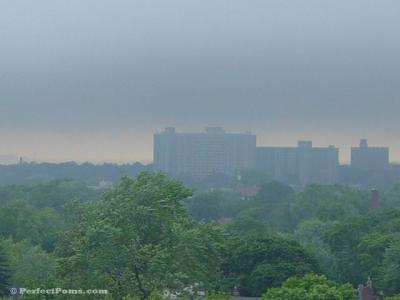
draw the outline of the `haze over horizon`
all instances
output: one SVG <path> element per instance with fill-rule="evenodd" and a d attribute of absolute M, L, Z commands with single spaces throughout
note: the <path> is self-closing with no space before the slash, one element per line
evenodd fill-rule
<path fill-rule="evenodd" d="M 333 144 L 340 148 L 341 161 L 349 161 L 349 147 L 358 144 L 360 138 L 368 138 L 371 145 L 391 146 L 391 161 L 400 161 L 399 115 L 400 41 L 398 37 L 400 2 L 363 0 L 343 1 L 292 0 L 252 1 L 226 0 L 171 0 L 115 1 L 95 0 L 43 0 L 39 2 L 23 0 L 2 2 L 0 12 L 0 155 L 12 154 L 42 161 L 152 161 L 152 134 L 172 125 L 179 131 L 201 131 L 208 126 L 220 126 L 231 132 L 251 131 L 258 135 L 258 145 L 295 145 L 297 140 L 309 139 L 322 146 Z"/>

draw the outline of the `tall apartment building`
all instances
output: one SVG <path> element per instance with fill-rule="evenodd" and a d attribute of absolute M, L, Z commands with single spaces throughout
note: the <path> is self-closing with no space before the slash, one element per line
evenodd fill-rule
<path fill-rule="evenodd" d="M 176 177 L 190 177 L 200 179 L 212 174 L 224 174 L 233 176 L 240 173 L 240 171 L 254 168 L 255 161 L 256 141 L 256 136 L 250 133 L 226 133 L 222 128 L 216 127 L 212 127 L 201 133 L 177 133 L 174 128 L 166 128 L 163 132 L 154 134 L 154 170 L 158 171 L 162 171 L 169 175 Z"/>
<path fill-rule="evenodd" d="M 351 147 L 351 167 L 355 170 L 371 171 L 374 170 L 386 170 L 389 166 L 389 147 L 372 147 L 368 146 L 368 142 L 367 139 L 361 139 L 360 142 L 359 147 Z"/>
<path fill-rule="evenodd" d="M 256 165 L 259 170 L 269 175 L 274 179 L 292 184 L 303 185 L 310 183 L 315 183 L 332 184 L 337 182 L 339 162 L 339 149 L 333 146 L 325 147 L 313 147 L 311 141 L 299 141 L 297 147 L 257 147 L 256 158 Z"/>

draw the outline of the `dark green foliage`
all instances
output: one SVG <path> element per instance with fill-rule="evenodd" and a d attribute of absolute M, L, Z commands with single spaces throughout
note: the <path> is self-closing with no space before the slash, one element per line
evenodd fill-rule
<path fill-rule="evenodd" d="M 99 192 L 88 188 L 84 183 L 71 180 L 54 180 L 49 182 L 30 186 L 9 186 L 0 188 L 0 207 L 8 205 L 16 200 L 22 200 L 34 207 L 39 208 L 50 207 L 59 210 L 64 205 L 73 199 L 76 198 L 82 201 L 88 201 L 94 199 L 98 196 Z"/>
<path fill-rule="evenodd" d="M 107 287 L 116 299 L 120 299 L 125 295 L 136 295 L 143 299 L 147 298 L 154 291 L 162 291 L 167 288 L 171 291 L 180 290 L 194 283 L 199 283 L 208 288 L 217 281 L 219 272 L 219 249 L 223 240 L 221 232 L 212 225 L 197 225 L 192 222 L 181 203 L 182 200 L 191 195 L 190 191 L 177 182 L 168 180 L 164 175 L 157 174 L 142 173 L 134 179 L 125 177 L 117 187 L 108 193 L 94 205 L 88 205 L 77 211 L 77 222 L 66 231 L 57 250 L 57 254 L 60 258 L 60 275 L 65 285 L 77 285 L 82 287 L 99 286 Z"/>
<path fill-rule="evenodd" d="M 295 199 L 295 192 L 291 187 L 285 184 L 274 181 L 270 181 L 263 183 L 256 197 L 241 197 L 238 192 L 222 190 L 213 191 L 205 193 L 200 193 L 185 201 L 185 204 L 194 218 L 198 220 L 226 222 L 227 220 L 235 217 L 241 219 L 246 218 L 251 215 L 255 217 L 255 221 L 271 229 L 280 230 L 287 230 L 293 227 L 290 207 Z M 238 230 L 243 231 L 243 228 Z"/>
<path fill-rule="evenodd" d="M 9 294 L 10 286 L 10 279 L 11 273 L 8 260 L 4 252 L 2 245 L 0 243 L 0 296 L 5 296 Z"/>
<path fill-rule="evenodd" d="M 16 241 L 20 241 L 26 239 L 30 241 L 34 244 L 40 244 L 45 250 L 50 251 L 54 249 L 56 241 L 58 237 L 58 233 L 62 231 L 63 227 L 63 222 L 59 213 L 52 208 L 36 208 L 30 205 L 25 201 L 19 200 L 8 204 L 7 206 L 0 208 L 0 218 L 1 222 L 0 231 L 0 236 L 6 238 L 10 237 Z"/>
<path fill-rule="evenodd" d="M 296 242 L 288 240 L 275 236 L 259 233 L 248 236 L 234 236 L 228 243 L 228 253 L 224 263 L 224 272 L 225 280 L 231 284 L 231 288 L 235 285 L 239 286 L 241 294 L 245 296 L 259 296 L 266 291 L 267 288 L 280 286 L 287 278 L 297 275 L 300 276 L 312 272 L 320 272 L 318 262 Z"/>
<path fill-rule="evenodd" d="M 193 218 L 197 220 L 212 221 L 216 221 L 234 217 L 236 215 L 241 211 L 245 209 L 249 206 L 249 201 L 240 197 L 238 194 L 232 191 L 221 191 L 217 190 L 206 193 L 200 193 L 188 199 L 184 202 L 189 211 Z"/>
<path fill-rule="evenodd" d="M 260 184 L 259 195 L 242 197 L 236 190 L 213 190 L 191 196 L 191 192 L 181 184 L 160 174 L 143 173 L 134 178 L 123 178 L 120 184 L 103 195 L 81 183 L 69 180 L 59 180 L 32 186 L 13 186 L 0 188 L 0 239 L 13 274 L 7 280 L 18 286 L 59 286 L 74 288 L 106 288 L 112 292 L 111 299 L 120 299 L 130 294 L 132 299 L 156 299 L 163 290 L 179 291 L 196 283 L 195 289 L 204 288 L 209 295 L 223 295 L 232 291 L 234 285 L 238 285 L 243 295 L 260 295 L 272 287 L 278 287 L 292 275 L 301 276 L 309 272 L 323 273 L 330 279 L 343 284 L 349 282 L 355 287 L 371 276 L 377 294 L 381 289 L 388 295 L 399 294 L 400 271 L 400 210 L 392 207 L 398 207 L 400 192 L 398 186 L 382 194 L 382 206 L 393 208 L 370 211 L 371 192 L 343 186 L 311 185 L 299 192 L 284 184 L 250 176 L 242 177 L 241 184 Z M 291 280 L 280 289 L 270 289 L 267 296 L 285 299 L 353 299 L 341 296 L 341 289 L 348 291 L 348 286 L 340 286 L 320 277 L 306 277 Z M 6 263 L 4 274 L 9 273 Z"/>
<path fill-rule="evenodd" d="M 32 205 L 39 208 L 46 207 L 50 207 L 56 209 L 60 209 L 64 205 L 69 202 L 73 199 L 78 199 L 82 201 L 88 201 L 93 199 L 98 196 L 98 192 L 88 188 L 84 183 L 71 180 L 55 180 L 48 183 L 40 184 L 32 187 L 30 191 L 27 194 L 26 200 Z"/>
<path fill-rule="evenodd" d="M 253 232 L 260 232 L 268 230 L 268 226 L 266 222 L 262 212 L 260 208 L 251 208 L 253 209 L 248 209 L 240 213 L 234 218 L 230 221 L 225 224 L 226 230 L 231 233 L 249 234 Z"/>
<path fill-rule="evenodd" d="M 293 198 L 295 194 L 293 189 L 289 186 L 283 183 L 275 181 L 270 181 L 261 186 L 260 190 L 256 197 L 255 202 L 266 207 L 271 209 L 279 205 L 283 202 L 289 202 Z"/>
<path fill-rule="evenodd" d="M 317 258 L 323 272 L 330 278 L 343 283 L 350 282 L 355 286 L 366 281 L 370 274 L 373 278 L 375 288 L 379 289 L 388 290 L 392 293 L 396 291 L 395 286 L 389 282 L 396 282 L 397 277 L 384 270 L 392 270 L 388 259 L 384 259 L 383 255 L 396 238 L 397 234 L 400 230 L 400 214 L 395 210 L 388 211 L 378 210 L 370 213 L 371 192 L 338 185 L 334 186 L 310 185 L 300 192 L 295 192 L 289 187 L 283 184 L 271 181 L 263 185 L 255 199 L 247 199 L 248 206 L 234 215 L 232 219 L 224 223 L 224 227 L 229 233 L 246 235 L 261 231 L 276 232 L 281 232 L 282 236 L 298 240 L 303 246 Z M 202 212 L 205 221 L 209 215 L 213 219 L 225 221 L 219 213 L 218 200 L 214 201 L 212 197 L 201 198 L 208 208 Z M 396 187 L 384 194 L 382 202 L 389 206 L 396 204 L 400 196 Z M 382 264 L 384 260 L 387 267 Z"/>
<path fill-rule="evenodd" d="M 392 187 L 388 190 L 383 192 L 382 195 L 381 203 L 382 207 L 389 208 L 399 208 L 400 210 L 400 183 L 398 183 Z"/>
<path fill-rule="evenodd" d="M 10 239 L 0 241 L 0 242 L 4 247 L 5 252 L 9 259 L 9 263 L 13 270 L 11 278 L 13 285 L 20 287 L 48 287 L 55 286 L 55 281 L 56 259 L 52 254 L 46 252 L 38 246 L 33 246 L 29 241 L 25 240 L 19 242 L 15 242 Z"/>
<path fill-rule="evenodd" d="M 386 292 L 386 294 L 400 294 L 400 233 L 396 238 L 386 249 L 383 255 L 383 260 L 380 271 L 379 276 L 380 284 L 380 288 Z"/>
<path fill-rule="evenodd" d="M 299 224 L 295 231 L 293 235 L 290 235 L 300 243 L 304 247 L 311 252 L 313 252 L 319 263 L 324 274 L 333 279 L 337 280 L 337 265 L 336 258 L 333 254 L 329 246 L 324 239 L 326 233 L 337 223 L 333 222 L 323 222 L 317 219 L 309 219 L 311 220 L 306 220 Z"/>
<path fill-rule="evenodd" d="M 293 227 L 293 220 L 290 208 L 295 199 L 295 193 L 293 189 L 289 186 L 285 184 L 275 181 L 270 181 L 262 186 L 258 194 L 255 198 L 253 207 L 258 207 L 260 210 L 267 224 L 271 228 L 282 230 L 287 230 Z"/>
<path fill-rule="evenodd" d="M 291 208 L 292 214 L 296 219 L 296 223 L 300 223 L 302 220 L 316 218 L 322 221 L 329 221 L 340 220 L 347 216 L 367 213 L 370 205 L 370 195 L 368 191 L 359 190 L 344 186 L 336 185 L 332 186 L 324 185 L 317 185 L 313 184 L 308 186 L 300 193 L 296 196 L 296 200 Z"/>
<path fill-rule="evenodd" d="M 83 202 L 92 201 L 98 196 L 100 192 L 89 189 L 85 184 L 70 180 L 55 180 L 48 183 L 30 186 L 13 186 L 0 188 L 0 237 L 8 238 L 10 237 L 15 241 L 29 240 L 33 244 L 37 244 L 47 251 L 53 251 L 59 233 L 63 230 L 65 223 L 61 214 L 64 206 L 74 200 Z"/>
<path fill-rule="evenodd" d="M 363 216 L 357 216 L 351 217 L 333 226 L 327 233 L 325 239 L 329 246 L 332 252 L 337 257 L 337 270 L 340 282 L 349 282 L 355 285 L 364 282 L 366 277 L 370 276 L 377 281 L 378 288 L 382 286 L 383 276 L 381 271 L 383 267 L 382 264 L 386 249 L 397 239 L 400 233 L 400 210 L 378 210 Z"/>

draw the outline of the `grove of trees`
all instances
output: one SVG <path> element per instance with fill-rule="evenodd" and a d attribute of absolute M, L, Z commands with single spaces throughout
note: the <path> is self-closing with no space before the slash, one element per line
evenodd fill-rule
<path fill-rule="evenodd" d="M 113 189 L 102 191 L 94 190 L 81 183 L 70 180 L 57 180 L 30 186 L 8 186 L 0 188 L 0 295 L 6 296 L 11 287 L 83 289 L 108 289 L 108 296 L 80 295 L 79 299 L 161 299 L 164 294 L 177 295 L 182 299 L 195 299 L 196 295 L 205 294 L 206 299 L 226 299 L 235 288 L 242 296 L 257 297 L 267 300 L 356 299 L 355 289 L 370 276 L 376 293 L 383 292 L 390 300 L 400 293 L 400 190 L 398 185 L 382 193 L 382 209 L 370 210 L 370 191 L 340 185 L 334 186 L 310 185 L 301 190 L 295 190 L 286 184 L 248 176 L 246 184 L 256 183 L 260 188 L 256 196 L 243 196 L 233 188 L 229 190 L 214 189 L 204 192 L 191 191 L 182 184 L 163 175 L 144 172 L 134 177 L 123 177 Z M 25 295 L 21 299 L 70 299 L 74 297 L 63 295 Z"/>

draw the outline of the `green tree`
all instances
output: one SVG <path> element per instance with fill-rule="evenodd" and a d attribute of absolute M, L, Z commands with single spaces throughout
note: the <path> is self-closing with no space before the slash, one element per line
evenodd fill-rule
<path fill-rule="evenodd" d="M 11 273 L 9 265 L 8 260 L 1 244 L 0 245 L 0 296 L 5 296 L 9 294 L 10 283 L 10 279 Z"/>
<path fill-rule="evenodd" d="M 320 276 L 312 274 L 308 274 L 303 277 L 293 277 L 286 280 L 280 288 L 272 288 L 268 290 L 266 294 L 263 295 L 262 300 L 339 300 L 356 300 L 356 296 L 352 286 L 348 284 L 344 285 L 339 285 L 334 282 L 329 280 L 324 276 Z"/>
<path fill-rule="evenodd" d="M 249 201 L 242 199 L 239 194 L 231 191 L 226 191 L 216 190 L 210 192 L 204 193 L 200 193 L 188 199 L 184 202 L 188 209 L 191 215 L 197 220 L 212 221 L 212 220 L 217 221 L 222 219 L 231 218 L 238 214 L 241 211 L 249 207 Z"/>
<path fill-rule="evenodd" d="M 400 236 L 398 236 L 396 241 L 393 242 L 386 250 L 384 254 L 384 258 L 379 279 L 383 288 L 387 294 L 399 294 L 400 292 L 400 240 L 398 239 Z"/>
<path fill-rule="evenodd" d="M 191 214 L 195 219 L 200 220 L 208 221 L 213 220 L 218 220 L 221 216 L 221 211 L 219 198 L 220 196 L 220 192 L 213 192 L 209 193 L 202 193 L 195 196 L 187 200 L 186 203 Z"/>
<path fill-rule="evenodd" d="M 384 252 L 395 239 L 399 233 L 400 225 L 400 210 L 395 210 L 380 210 L 374 211 L 364 216 L 351 216 L 337 223 L 329 229 L 323 240 L 328 244 L 331 251 L 336 258 L 337 265 L 338 279 L 341 282 L 349 282 L 355 286 L 364 281 L 369 276 L 377 279 L 378 287 L 381 288 L 382 266 Z"/>
<path fill-rule="evenodd" d="M 0 236 L 7 238 L 11 237 L 15 241 L 20 241 L 26 239 L 30 240 L 34 244 L 38 244 L 47 251 L 53 251 L 59 232 L 61 232 L 63 227 L 63 222 L 59 213 L 55 210 L 51 208 L 37 208 L 29 204 L 24 200 L 17 200 L 10 203 L 7 206 L 0 208 Z"/>
<path fill-rule="evenodd" d="M 72 180 L 60 179 L 58 180 L 54 180 L 44 183 L 32 185 L 26 185 L 20 186 L 16 185 L 0 187 L 0 207 L 6 206 L 11 203 L 17 200 L 22 200 L 28 203 L 35 208 L 40 208 L 49 207 L 58 210 L 62 208 L 62 206 L 76 198 L 83 202 L 91 200 L 98 196 L 99 192 L 89 188 L 82 182 Z"/>
<path fill-rule="evenodd" d="M 267 230 L 268 226 L 266 222 L 262 212 L 260 208 L 255 208 L 245 210 L 237 215 L 237 216 L 225 224 L 225 227 L 228 232 L 234 233 L 249 234 L 253 232 L 261 232 Z"/>
<path fill-rule="evenodd" d="M 287 278 L 297 275 L 303 275 L 312 272 L 319 272 L 319 267 L 317 261 L 295 241 L 288 240 L 275 236 L 260 233 L 244 236 L 233 236 L 227 245 L 228 252 L 224 262 L 224 273 L 226 285 L 230 291 L 234 285 L 238 286 L 243 296 L 259 296 L 266 291 L 267 288 L 280 286 Z"/>
<path fill-rule="evenodd" d="M 56 266 L 56 259 L 53 255 L 46 252 L 40 248 L 40 246 L 34 246 L 27 240 L 17 242 L 13 242 L 10 238 L 2 241 L 1 244 L 4 245 L 4 249 L 9 258 L 9 262 L 13 272 L 11 278 L 13 285 L 20 287 L 54 287 Z"/>
<path fill-rule="evenodd" d="M 301 193 L 297 194 L 294 202 L 291 207 L 291 211 L 296 220 L 294 221 L 297 223 L 301 222 L 302 220 L 316 218 L 322 221 L 334 221 L 342 219 L 348 216 L 363 214 L 367 213 L 369 207 L 370 197 L 368 192 L 351 188 L 346 186 L 334 185 L 324 185 L 312 184 L 307 186 Z"/>
<path fill-rule="evenodd" d="M 124 177 L 116 188 L 107 193 L 100 201 L 84 205 L 74 213 L 76 222 L 70 226 L 61 240 L 56 252 L 60 257 L 59 275 L 66 286 L 96 287 L 107 287 L 117 300 L 126 295 L 136 295 L 143 299 L 148 298 L 153 291 L 178 291 L 191 284 L 198 283 L 207 287 L 218 281 L 219 255 L 222 235 L 219 229 L 211 224 L 205 225 L 193 223 L 180 202 L 192 193 L 178 182 L 169 180 L 162 174 L 142 173 L 135 178 Z"/>
<path fill-rule="evenodd" d="M 397 184 L 390 188 L 389 190 L 383 191 L 381 199 L 381 205 L 386 208 L 400 208 L 400 183 L 397 183 Z"/>
<path fill-rule="evenodd" d="M 332 222 L 323 222 L 317 219 L 312 219 L 301 222 L 297 227 L 292 237 L 297 240 L 302 246 L 312 252 L 315 256 L 319 263 L 324 274 L 328 275 L 331 278 L 337 279 L 337 275 L 336 258 L 331 251 L 329 245 L 324 241 L 324 237 L 328 231 L 336 223 Z"/>
<path fill-rule="evenodd" d="M 293 189 L 289 186 L 283 183 L 275 181 L 271 181 L 264 184 L 255 198 L 253 206 L 259 208 L 261 211 L 265 221 L 271 229 L 272 228 L 281 230 L 285 230 L 293 228 L 292 216 L 290 211 L 290 207 L 295 197 L 295 193 Z"/>

